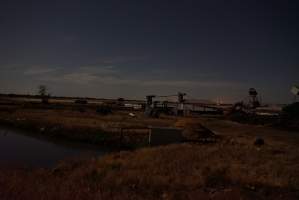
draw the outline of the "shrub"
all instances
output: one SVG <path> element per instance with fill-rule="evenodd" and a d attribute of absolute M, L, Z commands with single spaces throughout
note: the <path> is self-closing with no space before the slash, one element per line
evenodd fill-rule
<path fill-rule="evenodd" d="M 284 107 L 283 110 L 284 114 L 285 114 L 289 117 L 295 119 L 299 119 L 299 102 L 298 102 L 291 104 Z"/>

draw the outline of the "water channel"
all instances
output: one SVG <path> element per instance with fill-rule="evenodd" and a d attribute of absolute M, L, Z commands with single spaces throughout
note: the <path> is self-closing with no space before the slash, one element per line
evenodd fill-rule
<path fill-rule="evenodd" d="M 89 157 L 101 156 L 112 151 L 108 149 L 106 148 L 94 145 L 90 145 L 76 142 L 70 142 L 62 140 L 54 140 L 49 138 L 43 137 L 32 137 L 33 134 L 29 134 L 25 131 L 12 128 L 2 127 L 1 125 L 0 130 L 0 166 L 34 167 L 49 167 L 53 166 L 57 163 L 62 160 L 75 158 L 82 157 L 82 158 Z"/>

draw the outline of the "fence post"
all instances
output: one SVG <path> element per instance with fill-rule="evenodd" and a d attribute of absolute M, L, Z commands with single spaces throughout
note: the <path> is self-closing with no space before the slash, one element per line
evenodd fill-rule
<path fill-rule="evenodd" d="M 123 134 L 123 128 L 120 128 L 120 133 L 119 146 L 121 147 L 122 146 Z"/>
<path fill-rule="evenodd" d="M 150 127 L 149 129 L 148 142 L 149 146 L 151 143 L 151 139 L 152 129 Z"/>

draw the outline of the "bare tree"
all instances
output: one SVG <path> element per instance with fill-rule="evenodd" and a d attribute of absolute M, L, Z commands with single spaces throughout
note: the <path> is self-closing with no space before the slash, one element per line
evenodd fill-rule
<path fill-rule="evenodd" d="M 46 96 L 47 94 L 47 90 L 48 90 L 46 86 L 44 85 L 39 85 L 38 88 L 38 94 L 41 96 Z"/>
<path fill-rule="evenodd" d="M 44 103 L 48 103 L 48 98 L 49 100 L 50 94 L 48 93 L 48 89 L 47 86 L 43 85 L 39 85 L 38 88 L 38 93 L 40 96 L 43 104 Z"/>

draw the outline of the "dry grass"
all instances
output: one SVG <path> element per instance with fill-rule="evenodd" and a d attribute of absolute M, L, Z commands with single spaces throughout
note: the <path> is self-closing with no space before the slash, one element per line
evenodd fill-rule
<path fill-rule="evenodd" d="M 124 152 L 116 153 L 100 158 L 85 160 L 64 161 L 52 169 L 0 169 L 0 199 L 6 200 L 15 199 L 68 199 L 72 200 L 93 199 L 225 199 L 299 199 L 299 151 L 297 147 L 299 143 L 298 135 L 262 126 L 244 125 L 221 120 L 202 118 L 177 118 L 167 117 L 160 119 L 146 119 L 138 112 L 136 118 L 130 118 L 126 112 L 119 112 L 113 115 L 100 116 L 92 112 L 81 113 L 68 110 L 39 110 L 21 109 L 8 114 L 0 111 L 0 120 L 10 120 L 14 122 L 30 123 L 38 127 L 48 125 L 53 126 L 59 125 L 66 129 L 65 134 L 73 135 L 75 130 L 81 133 L 88 132 L 92 135 L 97 130 L 107 130 L 115 126 L 174 126 L 182 128 L 191 127 L 199 123 L 203 124 L 222 136 L 222 140 L 218 143 L 205 145 L 189 144 L 172 145 L 153 148 L 140 149 L 133 152 Z M 265 140 L 265 144 L 259 148 L 253 145 L 256 136 L 262 136 Z"/>
<path fill-rule="evenodd" d="M 169 126 L 174 123 L 175 119 L 170 117 L 166 118 L 158 119 L 151 119 L 145 118 L 141 112 L 136 112 L 137 117 L 133 118 L 128 115 L 129 112 L 121 111 L 115 113 L 110 115 L 103 116 L 90 111 L 82 113 L 77 111 L 67 110 L 59 110 L 25 109 L 19 109 L 14 112 L 9 114 L 0 112 L 1 119 L 5 118 L 8 119 L 14 120 L 18 119 L 35 121 L 41 123 L 60 124 L 66 127 L 71 127 L 82 126 L 88 128 L 104 128 L 124 126 L 137 126 L 135 125 L 144 126 L 150 125 L 159 126 Z"/>
<path fill-rule="evenodd" d="M 138 127 L 142 128 L 150 126 L 173 126 L 176 120 L 174 117 L 166 117 L 158 119 L 145 118 L 142 112 L 135 112 L 136 117 L 130 117 L 128 111 L 119 111 L 109 115 L 104 116 L 98 114 L 94 111 L 87 111 L 82 113 L 76 110 L 62 109 L 58 110 L 38 109 L 25 109 L 19 108 L 12 112 L 0 111 L 0 123 L 22 128 L 32 130 L 36 133 L 40 132 L 41 134 L 58 137 L 56 138 L 63 137 L 69 139 L 78 140 L 95 143 L 112 143 L 120 139 L 120 128 L 129 127 Z M 147 136 L 141 128 L 140 137 Z M 135 138 L 131 138 L 132 142 Z M 138 128 L 135 132 L 138 133 Z"/>
<path fill-rule="evenodd" d="M 221 143 L 210 145 L 194 145 L 190 144 L 174 145 L 156 148 L 141 149 L 135 152 L 123 152 L 114 154 L 98 159 L 60 163 L 55 169 L 48 170 L 44 169 L 36 170 L 5 170 L 0 172 L 1 199 L 195 199 L 199 196 L 208 198 L 214 195 L 213 188 L 220 197 L 229 197 L 233 194 L 232 199 L 249 198 L 253 195 L 260 198 L 269 198 L 275 199 L 279 193 L 285 198 L 296 198 L 299 190 L 299 149 L 294 147 L 273 146 L 269 144 L 257 149 L 253 144 L 244 144 L 244 141 L 236 139 L 234 141 L 224 139 Z M 290 192 L 290 190 L 297 190 L 297 192 Z"/>

